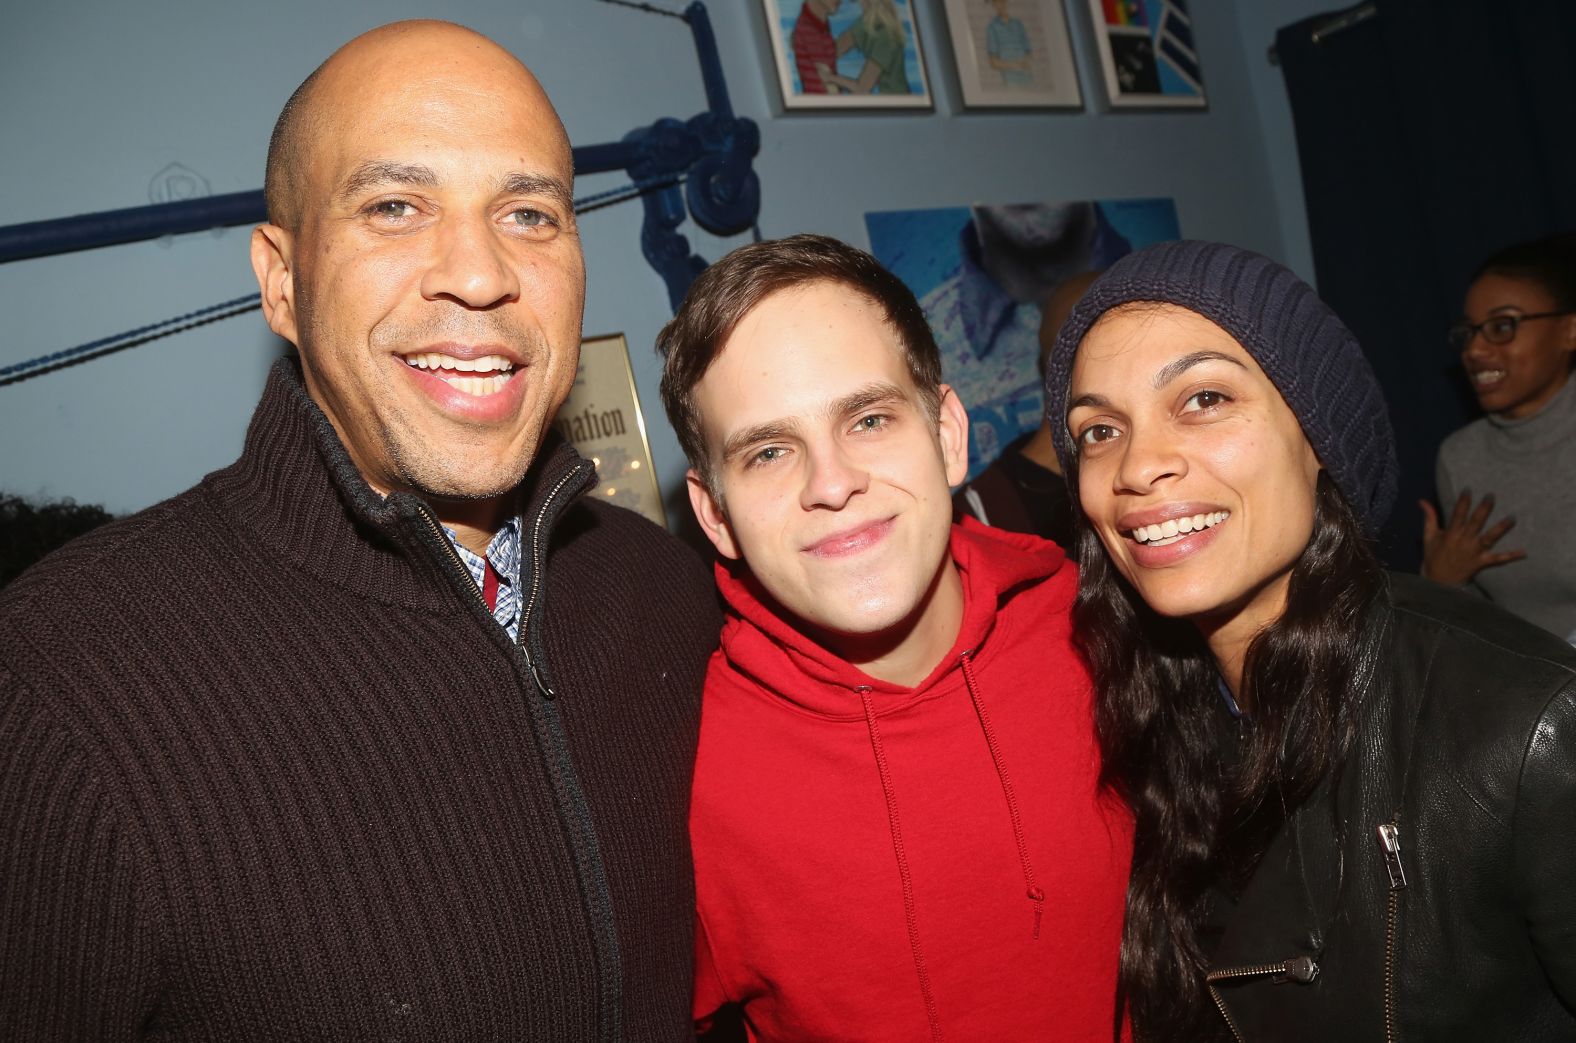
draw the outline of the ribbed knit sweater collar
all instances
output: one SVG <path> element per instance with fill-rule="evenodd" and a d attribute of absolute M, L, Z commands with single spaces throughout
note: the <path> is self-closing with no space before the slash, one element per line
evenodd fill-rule
<path fill-rule="evenodd" d="M 1489 414 L 1486 419 L 1493 432 L 1495 441 L 1511 452 L 1532 452 L 1544 450 L 1562 442 L 1576 438 L 1576 376 L 1571 376 L 1541 410 L 1530 416 L 1514 419 Z"/>
<path fill-rule="evenodd" d="M 359 596 L 416 609 L 433 609 L 434 597 L 448 590 L 455 570 L 441 549 L 446 541 L 430 508 L 417 496 L 399 491 L 382 498 L 362 478 L 329 420 L 306 393 L 297 362 L 286 357 L 272 367 L 261 400 L 248 429 L 242 456 L 231 466 L 206 477 L 202 488 L 217 500 L 242 532 L 263 544 L 270 555 Z M 523 522 L 522 535 L 528 541 L 536 529 L 545 534 L 564 507 L 595 482 L 595 469 L 555 433 L 550 433 L 516 492 Z M 531 564 L 522 562 L 522 583 Z"/>

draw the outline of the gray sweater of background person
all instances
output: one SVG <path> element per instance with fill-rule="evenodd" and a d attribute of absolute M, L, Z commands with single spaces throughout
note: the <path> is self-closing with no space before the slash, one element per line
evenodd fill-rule
<path fill-rule="evenodd" d="M 1527 558 L 1482 570 L 1469 585 L 1512 611 L 1576 644 L 1576 542 L 1571 539 L 1572 518 L 1576 518 L 1576 379 L 1570 379 L 1542 411 L 1517 421 L 1485 416 L 1448 436 L 1438 454 L 1436 478 L 1440 505 L 1447 516 L 1461 490 L 1469 490 L 1475 500 L 1491 492 L 1495 497 L 1493 522 L 1510 514 L 1517 524 L 1499 541 L 1496 550 L 1524 549 Z"/>

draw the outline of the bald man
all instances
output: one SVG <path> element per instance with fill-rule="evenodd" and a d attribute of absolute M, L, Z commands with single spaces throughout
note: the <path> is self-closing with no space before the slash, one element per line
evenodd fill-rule
<path fill-rule="evenodd" d="M 967 515 L 999 528 L 1038 535 L 1072 551 L 1073 519 L 1070 498 L 1055 450 L 1054 435 L 1048 419 L 1042 419 L 1040 426 L 1012 441 L 994 462 L 953 494 L 955 521 Z M 1043 380 L 1045 362 L 1063 325 L 1074 306 L 1100 273 L 1091 271 L 1068 278 L 1049 294 L 1041 306 L 1037 365 Z"/>
<path fill-rule="evenodd" d="M 685 819 L 701 676 L 720 627 L 710 582 L 697 558 L 634 514 L 583 497 L 596 475 L 549 427 L 576 373 L 584 290 L 568 140 L 549 101 L 526 67 L 487 39 L 451 24 L 412 21 L 370 31 L 335 53 L 290 99 L 272 136 L 266 181 L 270 221 L 253 232 L 251 253 L 269 326 L 299 350 L 273 368 L 238 461 L 180 496 L 74 543 L 13 583 L 0 598 L 0 1040 L 688 1040 L 694 908 Z"/>

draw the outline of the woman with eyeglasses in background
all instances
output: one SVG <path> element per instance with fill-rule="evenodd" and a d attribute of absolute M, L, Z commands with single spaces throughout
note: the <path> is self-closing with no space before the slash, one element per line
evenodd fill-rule
<path fill-rule="evenodd" d="M 1432 504 L 1424 502 L 1424 576 L 1449 585 L 1468 585 L 1529 620 L 1576 644 L 1576 542 L 1571 539 L 1572 520 L 1576 518 L 1576 382 L 1569 379 L 1576 356 L 1576 232 L 1511 246 L 1489 258 L 1475 274 L 1466 295 L 1463 317 L 1449 328 L 1449 344 L 1458 355 L 1485 416 L 1452 434 L 1442 444 L 1435 469 L 1439 506 L 1452 512 L 1443 526 Z M 1513 550 L 1498 550 L 1499 541 L 1514 525 Z"/>

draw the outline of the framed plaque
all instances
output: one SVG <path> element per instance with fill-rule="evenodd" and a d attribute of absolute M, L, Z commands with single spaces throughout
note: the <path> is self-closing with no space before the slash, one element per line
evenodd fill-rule
<path fill-rule="evenodd" d="M 597 467 L 599 481 L 592 495 L 644 515 L 659 526 L 667 527 L 665 513 L 652 462 L 647 433 L 632 373 L 625 336 L 620 334 L 588 338 L 582 342 L 578 371 L 570 394 L 558 413 L 553 425 L 577 450 Z"/>

